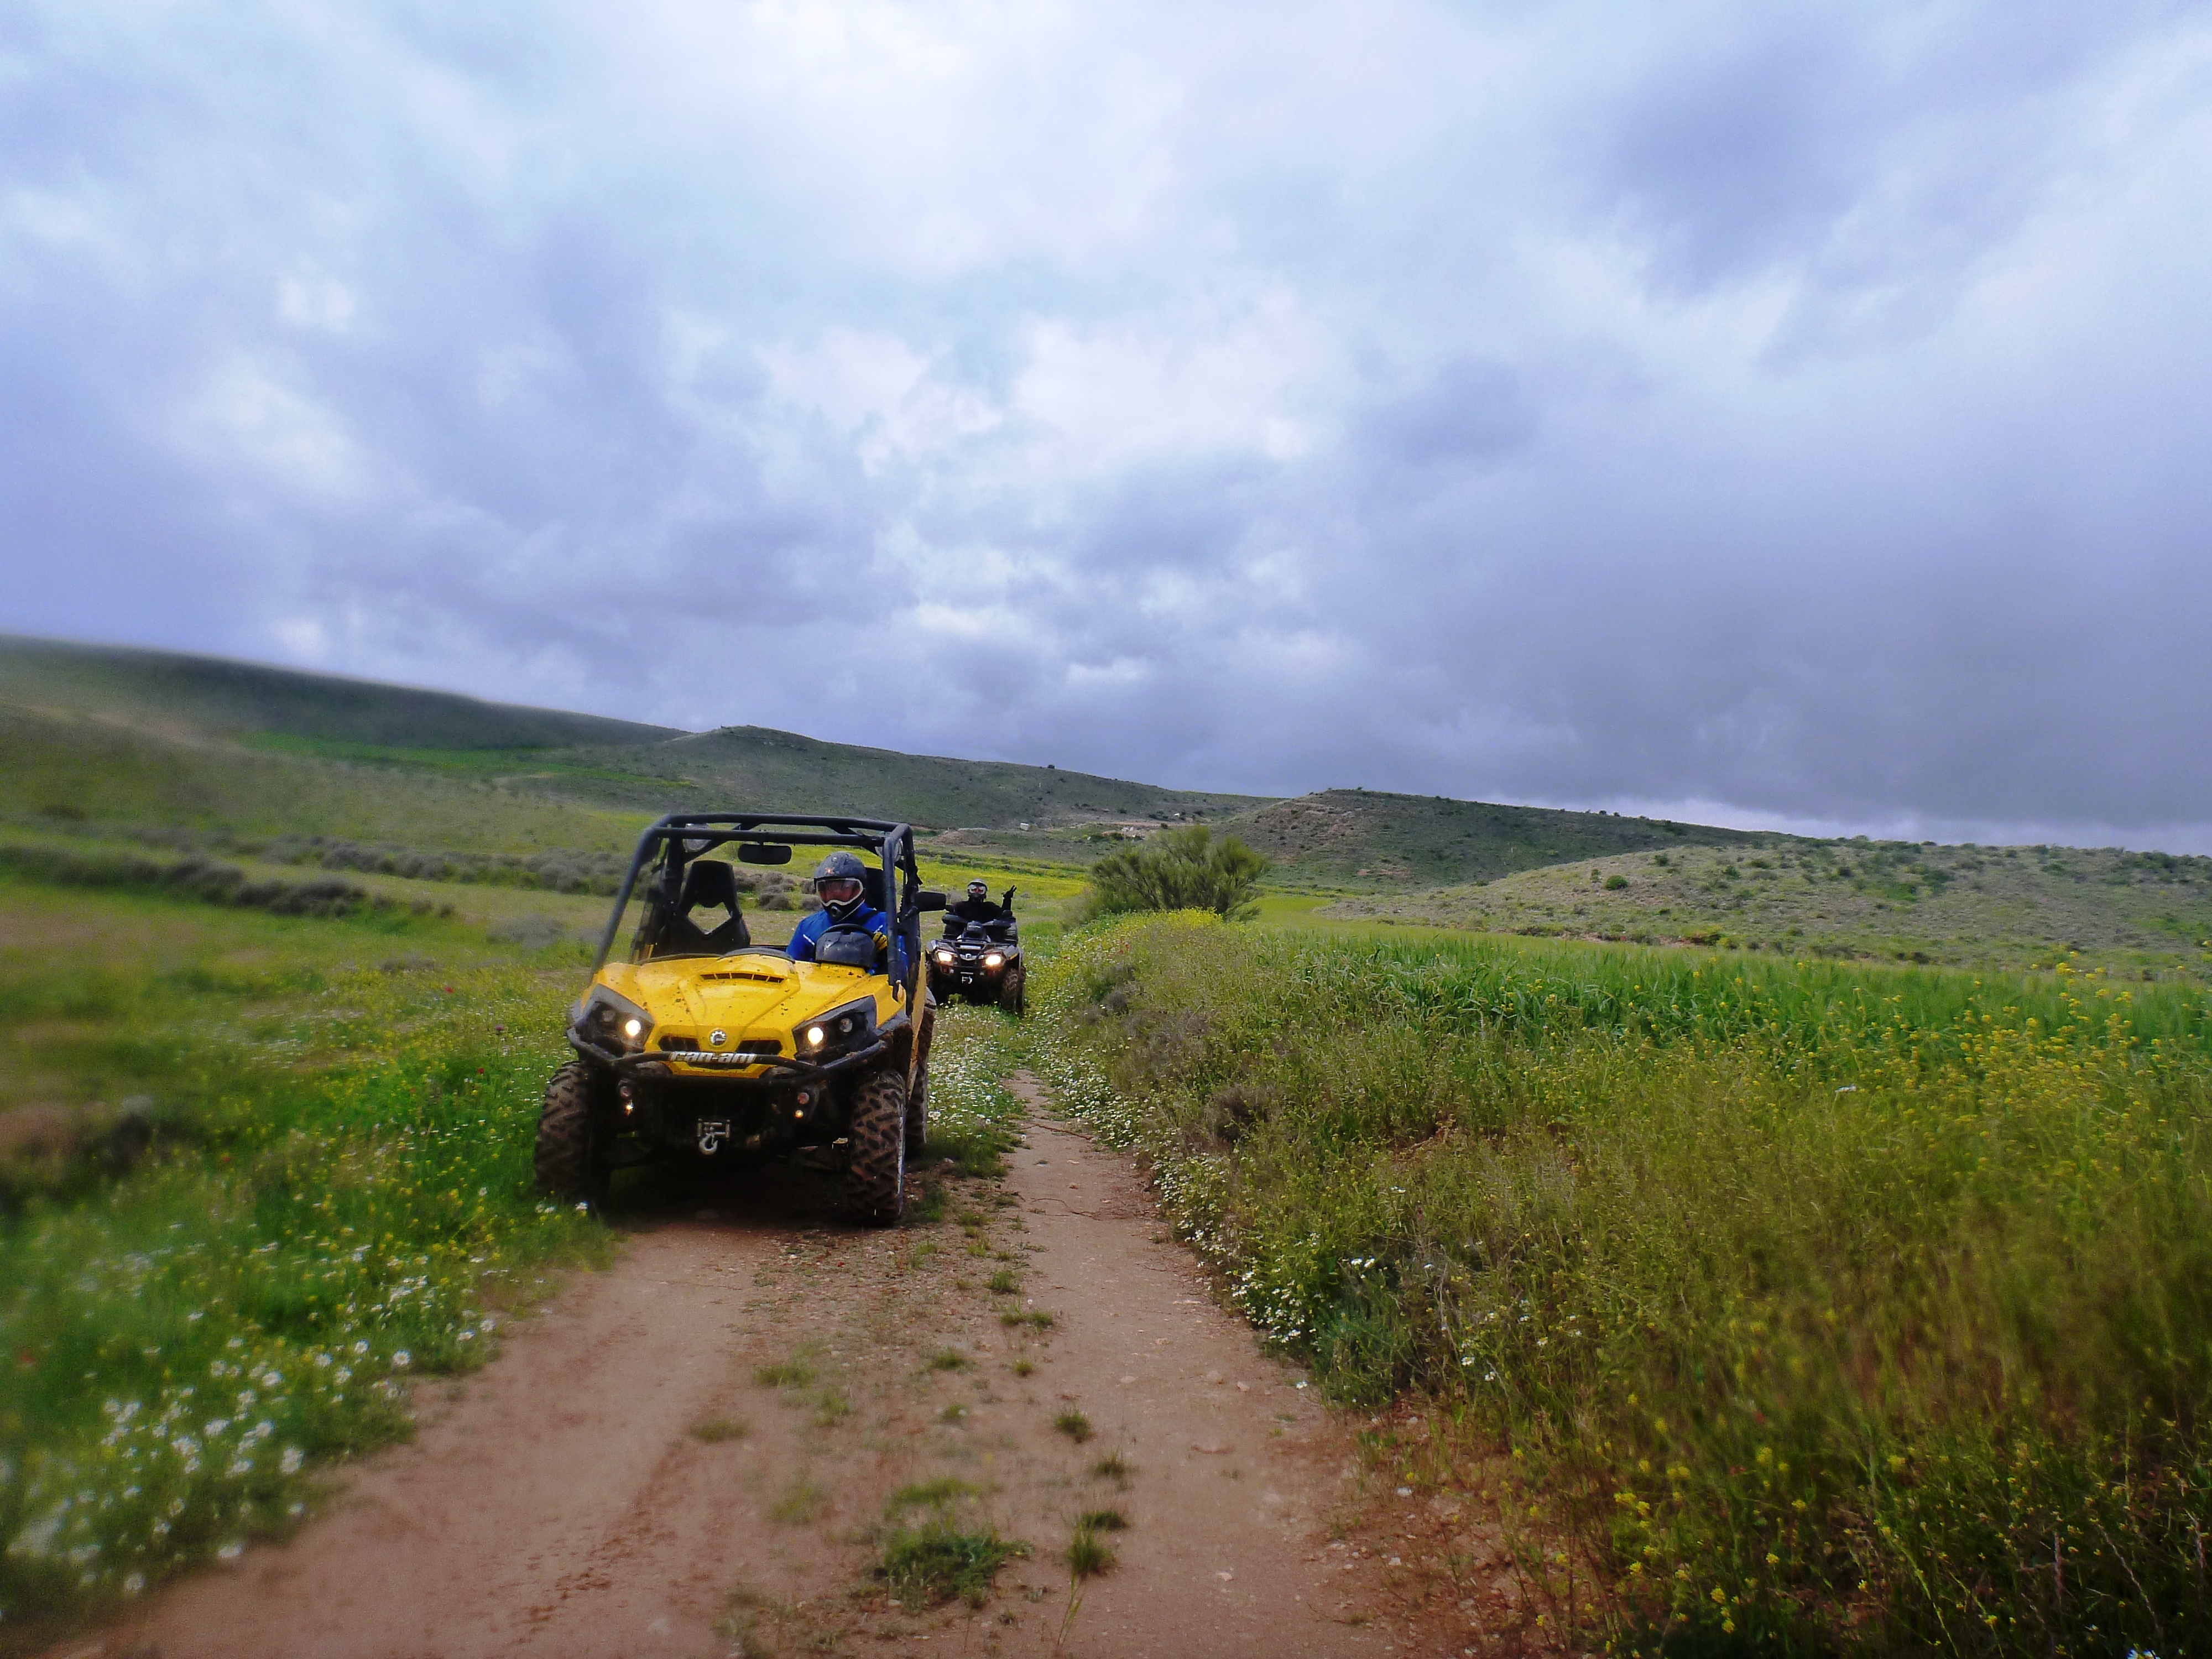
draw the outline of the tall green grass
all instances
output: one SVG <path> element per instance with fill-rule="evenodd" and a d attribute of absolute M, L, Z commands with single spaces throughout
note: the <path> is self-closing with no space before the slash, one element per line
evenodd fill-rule
<path fill-rule="evenodd" d="M 2078 977 L 2038 983 L 1636 951 L 1360 944 L 1248 932 L 1180 919 L 1113 925 L 1072 939 L 1040 989 L 1059 1025 L 1049 1068 L 1076 1110 L 1150 1154 L 1176 1220 L 1224 1269 L 1242 1306 L 1340 1396 L 1376 1402 L 1409 1389 L 1434 1397 L 1432 1443 L 1401 1449 L 1407 1476 L 1486 1489 L 1551 1541 L 1528 1559 L 1562 1616 L 1622 1650 L 2010 1653 L 2189 1652 L 2212 1645 L 2203 1520 L 2212 1508 L 2211 1061 L 2202 996 Z"/>

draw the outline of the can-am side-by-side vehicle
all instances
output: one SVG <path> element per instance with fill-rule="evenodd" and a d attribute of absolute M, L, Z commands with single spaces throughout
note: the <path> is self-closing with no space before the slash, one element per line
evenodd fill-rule
<path fill-rule="evenodd" d="M 534 1163 L 540 1188 L 563 1199 L 600 1204 L 614 1170 L 667 1157 L 742 1166 L 776 1161 L 839 1173 L 855 1214 L 869 1224 L 891 1225 L 902 1213 L 904 1164 L 925 1143 L 930 1030 L 920 917 L 945 907 L 944 895 L 921 888 L 909 826 L 851 817 L 735 814 L 669 814 L 644 832 L 614 903 L 585 995 L 571 1008 L 567 1039 L 575 1055 L 550 1079 L 538 1129 Z M 740 902 L 750 882 L 738 866 L 787 866 L 798 848 L 849 849 L 863 860 L 864 915 L 878 912 L 890 925 L 833 924 L 815 940 L 812 960 L 792 961 L 782 947 L 752 945 Z M 634 895 L 643 905 L 624 960 L 610 960 Z"/>

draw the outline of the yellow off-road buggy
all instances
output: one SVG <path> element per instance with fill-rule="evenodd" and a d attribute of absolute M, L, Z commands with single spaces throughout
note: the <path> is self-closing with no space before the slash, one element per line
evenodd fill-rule
<path fill-rule="evenodd" d="M 550 1079 L 538 1129 L 534 1163 L 540 1188 L 563 1199 L 602 1204 L 613 1170 L 668 1156 L 738 1166 L 777 1160 L 841 1174 L 854 1212 L 869 1224 L 892 1225 L 902 1213 L 904 1164 L 926 1142 L 928 1048 L 933 1028 L 919 934 L 921 914 L 945 908 L 943 894 L 921 889 L 909 826 L 856 818 L 745 814 L 673 814 L 658 820 L 641 838 L 599 945 L 588 990 L 572 1009 L 567 1038 L 576 1054 Z M 815 941 L 815 961 L 792 961 L 781 947 L 751 945 L 740 897 L 754 884 L 738 866 L 787 866 L 797 848 L 848 848 L 863 857 L 866 908 L 890 918 L 890 933 L 833 926 Z M 608 961 L 635 892 L 644 904 L 625 962 Z"/>

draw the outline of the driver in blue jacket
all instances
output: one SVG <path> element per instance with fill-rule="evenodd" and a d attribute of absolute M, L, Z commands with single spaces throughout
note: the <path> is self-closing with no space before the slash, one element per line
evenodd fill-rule
<path fill-rule="evenodd" d="M 811 884 L 823 908 L 802 919 L 794 929 L 786 949 L 793 961 L 816 960 L 816 943 L 831 927 L 858 927 L 872 935 L 879 952 L 888 952 L 895 978 L 903 981 L 906 976 L 905 951 L 889 915 L 866 902 L 865 866 L 854 853 L 842 850 L 831 853 L 820 862 Z"/>

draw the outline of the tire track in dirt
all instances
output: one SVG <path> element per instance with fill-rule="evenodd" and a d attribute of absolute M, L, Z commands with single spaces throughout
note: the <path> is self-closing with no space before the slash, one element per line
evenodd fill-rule
<path fill-rule="evenodd" d="M 1176 1659 L 1460 1652 L 1450 1632 L 1404 1602 L 1354 1528 L 1382 1502 L 1363 1492 L 1351 1430 L 1212 1299 L 1200 1266 L 1165 1235 L 1127 1160 L 1048 1120 L 1041 1086 L 1019 1077 L 1030 1118 L 1005 1182 L 952 1182 L 945 1219 L 874 1233 L 843 1223 L 828 1184 L 768 1171 L 696 1195 L 673 1217 L 617 1216 L 635 1229 L 612 1267 L 580 1275 L 534 1317 L 514 1322 L 503 1353 L 471 1379 L 418 1385 L 416 1440 L 365 1461 L 299 1536 L 168 1589 L 128 1623 L 56 1654 L 122 1656 L 150 1642 L 166 1659 L 477 1659 L 477 1656 L 729 1656 L 818 1651 Z M 891 1496 L 916 1482 L 963 1482 L 963 1514 L 1032 1547 L 1003 1571 L 985 1605 L 902 1608 L 871 1575 Z M 1114 1569 L 1076 1584 L 1064 1557 L 1080 1514 L 1118 1510 Z M 709 1443 L 693 1431 L 720 1419 L 746 1431 Z M 1072 1411 L 1089 1419 L 1081 1443 L 1054 1424 Z"/>

